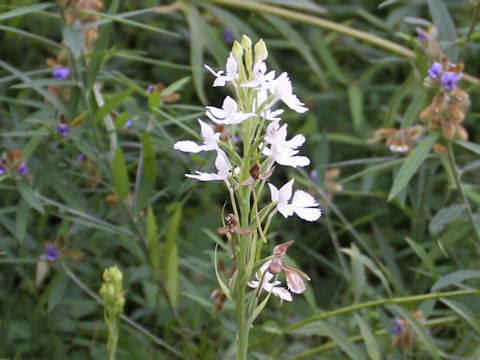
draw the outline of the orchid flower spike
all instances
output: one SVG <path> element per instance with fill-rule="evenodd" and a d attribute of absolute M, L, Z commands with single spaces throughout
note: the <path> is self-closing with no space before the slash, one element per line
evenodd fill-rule
<path fill-rule="evenodd" d="M 277 202 L 276 209 L 286 218 L 294 214 L 307 221 L 315 221 L 319 219 L 321 215 L 321 211 L 318 207 L 318 202 L 308 193 L 302 190 L 296 190 L 291 203 L 288 203 L 292 195 L 294 179 L 292 179 L 278 190 L 272 183 L 267 183 L 270 189 L 272 202 Z"/>

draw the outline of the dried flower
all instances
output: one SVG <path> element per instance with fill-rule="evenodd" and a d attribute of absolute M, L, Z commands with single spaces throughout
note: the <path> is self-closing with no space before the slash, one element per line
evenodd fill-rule
<path fill-rule="evenodd" d="M 395 153 L 404 153 L 408 154 L 412 151 L 414 147 L 414 143 L 420 139 L 424 132 L 424 128 L 420 125 L 416 125 L 406 129 L 387 128 L 383 128 L 375 131 L 372 136 L 368 141 L 370 143 L 375 143 L 379 141 L 384 140 L 389 150 Z"/>
<path fill-rule="evenodd" d="M 216 232 L 220 235 L 224 235 L 228 233 L 235 233 L 241 235 L 246 235 L 254 233 L 251 230 L 238 227 L 239 222 L 238 221 L 237 217 L 233 214 L 229 214 L 224 218 L 227 222 L 227 226 L 218 228 Z"/>

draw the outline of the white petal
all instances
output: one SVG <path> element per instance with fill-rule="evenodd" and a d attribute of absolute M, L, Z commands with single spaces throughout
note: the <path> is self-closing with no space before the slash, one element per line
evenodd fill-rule
<path fill-rule="evenodd" d="M 279 202 L 282 203 L 287 203 L 291 197 L 292 196 L 292 192 L 294 181 L 294 179 L 292 179 L 284 185 L 279 189 Z"/>
<path fill-rule="evenodd" d="M 305 285 L 303 280 L 299 274 L 293 271 L 288 271 L 284 270 L 286 274 L 287 285 L 289 290 L 297 294 L 302 294 L 305 290 Z"/>
<path fill-rule="evenodd" d="M 209 173 L 204 173 L 197 171 L 196 172 L 197 173 L 196 175 L 190 174 L 185 174 L 186 177 L 192 178 L 196 179 L 200 181 L 206 181 L 204 182 L 211 181 L 216 181 L 223 180 L 226 178 L 225 177 L 219 174 Z"/>
<path fill-rule="evenodd" d="M 199 118 L 198 121 L 201 127 L 201 136 L 205 139 L 209 139 L 213 138 L 214 134 L 214 131 L 211 126 L 210 126 L 201 120 Z"/>
<path fill-rule="evenodd" d="M 275 202 L 279 200 L 278 190 L 273 184 L 269 183 L 268 182 L 269 189 L 270 187 L 271 198 L 272 202 Z"/>
<path fill-rule="evenodd" d="M 318 206 L 318 203 L 313 196 L 306 192 L 302 190 L 297 190 L 295 193 L 291 203 L 292 206 L 299 207 L 314 207 Z"/>
<path fill-rule="evenodd" d="M 174 149 L 184 152 L 197 153 L 201 151 L 203 151 L 202 146 L 200 146 L 196 143 L 192 141 L 188 140 L 184 141 L 179 141 L 174 144 Z"/>
<path fill-rule="evenodd" d="M 299 113 L 305 113 L 309 109 L 303 105 L 305 104 L 301 102 L 298 98 L 298 97 L 292 94 L 292 95 L 283 99 L 282 97 L 282 99 L 287 106 L 293 110 Z"/>
<path fill-rule="evenodd" d="M 296 208 L 292 210 L 302 219 L 308 221 L 315 221 L 319 219 L 321 215 L 321 210 L 317 208 Z"/>
<path fill-rule="evenodd" d="M 272 289 L 272 293 L 283 300 L 288 301 L 292 301 L 293 299 L 291 293 L 286 289 L 282 287 L 275 287 Z"/>
<path fill-rule="evenodd" d="M 278 211 L 286 218 L 293 215 L 293 210 L 291 206 L 289 204 L 285 203 L 279 203 L 277 207 Z"/>
<path fill-rule="evenodd" d="M 291 139 L 285 142 L 285 145 L 293 149 L 295 149 L 303 145 L 304 141 L 305 143 L 305 138 L 302 134 L 298 134 Z"/>
<path fill-rule="evenodd" d="M 309 194 L 301 190 L 297 190 L 294 195 L 294 196 L 290 205 L 295 213 L 301 218 L 308 221 L 316 221 L 321 215 L 321 209 L 317 208 L 318 204 L 314 198 Z"/>
<path fill-rule="evenodd" d="M 238 69 L 238 65 L 236 60 L 232 53 L 231 52 L 227 60 L 226 67 L 227 76 L 233 80 L 233 79 L 237 74 Z"/>
<path fill-rule="evenodd" d="M 309 158 L 304 156 L 294 156 L 292 155 L 297 153 L 297 151 L 290 153 L 279 153 L 275 154 L 274 158 L 277 163 L 281 165 L 296 167 L 298 166 L 301 167 L 307 166 L 311 163 L 310 162 Z"/>
<path fill-rule="evenodd" d="M 223 119 L 225 118 L 227 114 L 225 110 L 224 109 L 211 106 L 207 106 L 207 115 L 208 117 L 209 113 L 214 117 L 218 119 Z"/>
<path fill-rule="evenodd" d="M 214 82 L 213 85 L 215 87 L 221 87 L 225 86 L 226 82 L 225 77 L 221 76 L 222 77 L 217 77 Z"/>

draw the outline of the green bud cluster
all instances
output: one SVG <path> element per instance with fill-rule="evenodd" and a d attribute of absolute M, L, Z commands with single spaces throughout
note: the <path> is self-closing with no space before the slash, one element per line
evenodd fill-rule
<path fill-rule="evenodd" d="M 104 282 L 99 290 L 99 294 L 103 301 L 105 312 L 106 318 L 116 317 L 123 312 L 123 309 L 125 301 L 123 294 L 122 279 L 122 273 L 116 266 L 112 266 L 112 267 L 105 269 L 103 276 Z"/>

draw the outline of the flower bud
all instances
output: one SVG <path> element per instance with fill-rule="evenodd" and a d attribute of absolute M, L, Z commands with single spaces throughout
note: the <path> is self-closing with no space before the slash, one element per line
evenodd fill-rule
<path fill-rule="evenodd" d="M 247 51 L 251 49 L 252 43 L 251 39 L 248 37 L 249 36 L 243 35 L 241 41 L 241 46 Z"/>
<path fill-rule="evenodd" d="M 243 54 L 243 49 L 241 45 L 241 44 L 236 41 L 234 41 L 232 48 L 232 52 L 234 56 L 237 60 L 242 58 Z"/>
<path fill-rule="evenodd" d="M 255 63 L 257 63 L 259 61 L 264 61 L 268 56 L 268 52 L 264 41 L 262 40 L 264 39 L 260 39 L 255 45 L 254 47 L 255 59 Z"/>

